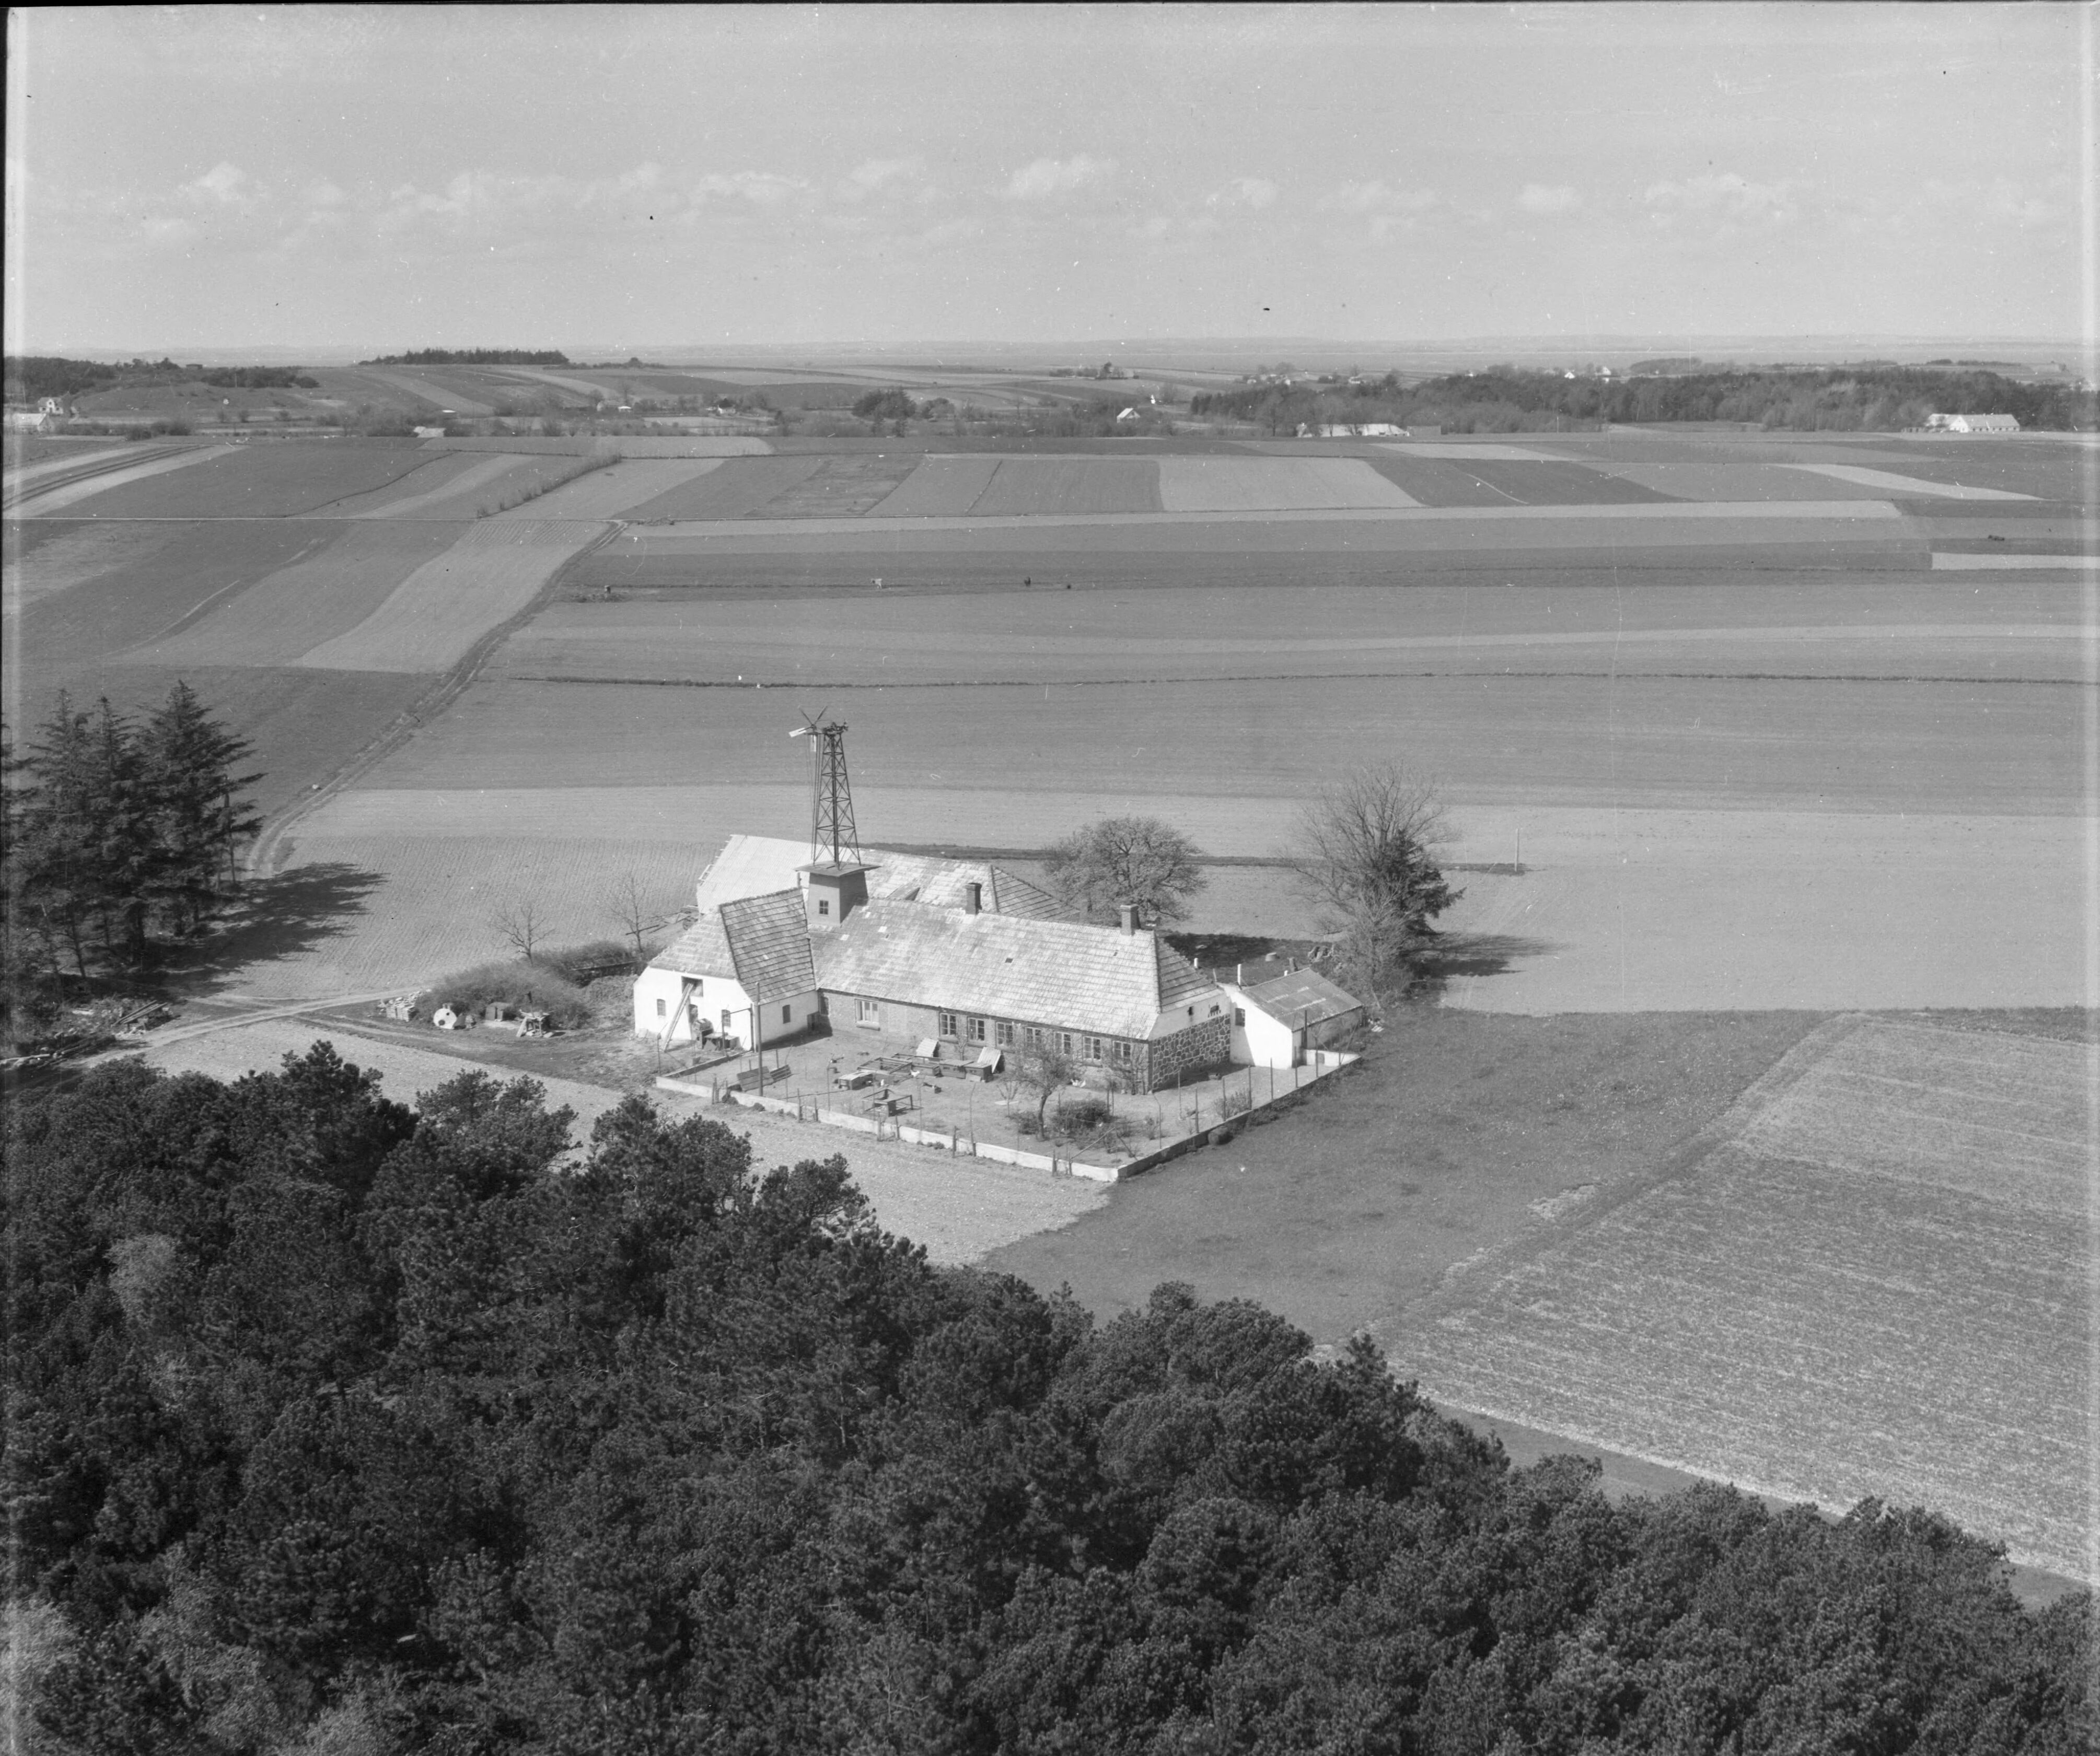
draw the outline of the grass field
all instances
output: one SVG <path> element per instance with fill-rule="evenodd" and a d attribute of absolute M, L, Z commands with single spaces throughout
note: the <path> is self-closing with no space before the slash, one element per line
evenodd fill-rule
<path fill-rule="evenodd" d="M 182 527 L 171 523 L 98 523 L 38 520 L 27 523 L 9 523 L 5 527 L 5 566 L 0 571 L 11 638 L 15 618 L 30 603 L 145 559 L 178 534 Z"/>
<path fill-rule="evenodd" d="M 316 524 L 310 528 L 321 545 L 262 579 L 205 616 L 167 638 L 142 645 L 126 655 L 135 662 L 164 664 L 284 665 L 297 664 L 304 654 L 359 627 L 417 570 L 443 556 L 461 536 L 461 526 L 405 521 Z"/>
<path fill-rule="evenodd" d="M 489 630 L 529 604 L 557 568 L 602 533 L 602 527 L 571 520 L 492 518 L 464 528 L 448 548 L 410 573 L 357 625 L 311 648 L 293 662 L 302 666 L 364 671 L 434 672 L 443 670 L 465 654 Z"/>
<path fill-rule="evenodd" d="M 1444 1399 L 1783 1496 L 1842 1507 L 1867 1495 L 1932 1506 L 2036 1566 L 2098 1581 L 2086 1476 L 2097 1446 L 2089 1356 L 2085 1189 L 2090 1051 L 2084 1045 L 1880 1021 L 1846 1020 L 1820 1033 L 1776 1091 L 1752 1093 L 1746 1117 L 1689 1174 L 1670 1179 L 1502 1273 L 1462 1282 L 1441 1308 L 1379 1326 L 1397 1365 Z"/>
<path fill-rule="evenodd" d="M 410 443 L 333 439 L 269 441 L 220 450 L 193 465 L 116 487 L 99 486 L 70 513 L 75 517 L 164 518 L 279 518 L 295 516 L 393 481 L 429 461 L 426 454 Z"/>

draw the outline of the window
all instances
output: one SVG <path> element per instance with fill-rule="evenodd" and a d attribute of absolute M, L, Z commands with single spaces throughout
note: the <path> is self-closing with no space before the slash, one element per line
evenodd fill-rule
<path fill-rule="evenodd" d="M 1113 1044 L 1114 1058 L 1119 1063 L 1129 1064 L 1132 1059 L 1132 1045 L 1126 1040 L 1116 1040 Z"/>
<path fill-rule="evenodd" d="M 1009 1048 L 1014 1046 L 1016 1039 L 1016 1027 L 1010 1021 L 1000 1021 L 996 1023 L 995 1029 L 996 1043 L 1001 1048 Z"/>
<path fill-rule="evenodd" d="M 658 996 L 655 1001 L 655 1013 L 659 1018 L 667 1016 L 667 1004 L 664 997 Z"/>
<path fill-rule="evenodd" d="M 953 1040 L 960 1036 L 958 1015 L 951 1012 L 942 1011 L 938 1013 L 938 1031 L 941 1038 Z"/>
<path fill-rule="evenodd" d="M 828 898 L 819 898 L 817 902 L 817 913 L 819 917 L 829 916 L 830 912 L 830 906 Z"/>
<path fill-rule="evenodd" d="M 1039 1050 L 1045 1047 L 1046 1033 L 1036 1026 L 1026 1026 L 1023 1030 L 1023 1039 L 1026 1048 L 1030 1050 Z"/>
<path fill-rule="evenodd" d="M 1214 1003 L 1209 1008 L 1209 1016 L 1215 1016 L 1220 1012 L 1220 1004 Z"/>
<path fill-rule="evenodd" d="M 1233 1010 L 1233 1023 L 1236 1027 L 1243 1027 L 1246 1021 L 1246 1013 L 1243 1008 L 1235 1007 Z"/>
<path fill-rule="evenodd" d="M 1099 1062 L 1105 1058 L 1104 1039 L 1096 1036 L 1089 1035 L 1084 1038 L 1085 1057 L 1090 1061 Z"/>
<path fill-rule="evenodd" d="M 1074 1053 L 1074 1039 L 1072 1033 L 1055 1033 L 1058 1052 L 1068 1058 Z"/>
<path fill-rule="evenodd" d="M 881 1021 L 881 1012 L 880 1001 L 861 997 L 857 1001 L 857 1023 L 863 1026 L 879 1027 Z"/>
<path fill-rule="evenodd" d="M 728 1034 L 733 1028 L 733 1013 L 731 1009 L 725 1008 L 721 1013 L 721 1027 L 725 1035 Z"/>
<path fill-rule="evenodd" d="M 792 1003 L 782 1005 L 781 1022 L 784 1024 L 792 1023 Z"/>
<path fill-rule="evenodd" d="M 987 1039 L 987 1021 L 979 1017 L 971 1017 L 965 1021 L 965 1038 L 968 1042 L 983 1044 Z"/>

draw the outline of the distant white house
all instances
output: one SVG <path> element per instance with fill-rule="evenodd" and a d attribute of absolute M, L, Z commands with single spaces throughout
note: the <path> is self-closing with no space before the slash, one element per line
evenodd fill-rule
<path fill-rule="evenodd" d="M 412 429 L 415 437 L 424 439 L 441 438 L 445 435 L 445 428 L 442 426 L 430 426 L 417 425 Z"/>
<path fill-rule="evenodd" d="M 1410 434 L 1406 427 L 1388 421 L 1368 421 L 1355 423 L 1326 423 L 1317 428 L 1317 436 L 1322 438 L 1388 437 L 1407 438 Z M 1301 437 L 1313 436 L 1310 427 L 1302 426 L 1299 430 Z"/>
<path fill-rule="evenodd" d="M 1932 414 L 1927 417 L 1926 430 L 1966 434 L 1996 434 L 2016 433 L 2021 430 L 2017 417 L 2006 413 Z"/>
<path fill-rule="evenodd" d="M 5 412 L 6 430 L 11 431 L 42 431 L 51 424 L 51 418 L 41 410 L 9 409 Z"/>

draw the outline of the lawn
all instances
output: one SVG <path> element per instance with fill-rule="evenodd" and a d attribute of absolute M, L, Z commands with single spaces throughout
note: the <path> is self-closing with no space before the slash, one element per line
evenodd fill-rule
<path fill-rule="evenodd" d="M 1004 460 L 969 510 L 970 516 L 983 517 L 1073 514 L 1138 513 L 1161 510 L 1159 475 L 1164 465 L 1150 460 L 1091 457 L 1033 457 Z"/>

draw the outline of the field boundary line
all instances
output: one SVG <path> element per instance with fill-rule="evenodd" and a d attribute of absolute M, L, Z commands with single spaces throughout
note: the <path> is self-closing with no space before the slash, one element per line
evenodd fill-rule
<path fill-rule="evenodd" d="M 486 632 L 429 690 L 409 705 L 394 722 L 301 797 L 267 818 L 249 851 L 243 867 L 249 877 L 269 876 L 285 868 L 294 845 L 289 833 L 308 814 L 350 788 L 355 780 L 445 713 L 481 671 L 503 642 L 540 611 L 582 560 L 616 535 L 622 526 L 615 520 L 606 522 L 598 535 L 554 568 L 534 597 L 510 617 Z"/>
<path fill-rule="evenodd" d="M 1615 682 L 1668 682 L 1946 684 L 2089 688 L 2082 677 L 2036 677 L 1994 675 L 1808 673 L 1569 670 L 1516 670 L 1502 669 L 1432 669 L 1400 671 L 1301 672 L 1050 678 L 940 678 L 871 681 L 862 678 L 813 679 L 805 677 L 734 680 L 587 675 L 514 672 L 506 673 L 504 681 L 545 684 L 760 690 L 793 687 L 840 690 L 853 690 L 1125 687 L 1192 684 L 1328 681 L 1400 681 L 1448 677 L 1504 680 L 1609 680 Z"/>
<path fill-rule="evenodd" d="M 1419 1329 L 1450 1311 L 1471 1304 L 1485 1288 L 1634 1202 L 1696 1172 L 1714 1153 L 1736 1144 L 1745 1130 L 1770 1105 L 1811 1074 L 1832 1049 L 1873 1021 L 1871 1013 L 1847 1012 L 1823 1017 L 1719 1114 L 1674 1146 L 1655 1165 L 1600 1189 L 1596 1197 L 1577 1205 L 1565 1219 L 1548 1221 L 1540 1231 L 1513 1238 L 1452 1265 L 1437 1288 L 1364 1329 L 1390 1352 L 1405 1352 L 1401 1339 L 1407 1330 Z"/>

